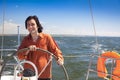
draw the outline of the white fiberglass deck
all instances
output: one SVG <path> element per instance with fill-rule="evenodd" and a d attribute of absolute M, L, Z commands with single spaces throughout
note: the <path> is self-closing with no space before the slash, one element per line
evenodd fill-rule
<path fill-rule="evenodd" d="M 6 76 L 1 76 L 1 80 L 17 80 L 21 80 L 21 77 L 16 77 L 16 79 L 15 78 L 13 75 L 4 75 Z"/>

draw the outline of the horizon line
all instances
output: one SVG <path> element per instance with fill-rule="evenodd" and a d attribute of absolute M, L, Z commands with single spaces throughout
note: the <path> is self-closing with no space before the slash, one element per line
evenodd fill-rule
<path fill-rule="evenodd" d="M 78 37 L 76 36 L 80 37 L 83 36 L 81 37 L 85 36 L 98 37 L 120 37 L 120 36 L 110 35 L 89 35 L 85 34 L 87 35 L 74 34 L 51 34 L 49 35 L 56 36 L 67 36 L 71 37 L 69 36 L 74 37 Z M 0 34 L 0 36 L 17 36 L 18 34 Z M 28 34 L 26 34 L 20 34 L 18 35 L 24 36 Z"/>

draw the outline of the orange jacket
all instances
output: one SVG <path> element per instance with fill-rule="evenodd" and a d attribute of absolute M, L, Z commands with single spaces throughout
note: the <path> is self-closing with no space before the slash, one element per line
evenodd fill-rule
<path fill-rule="evenodd" d="M 24 48 L 26 48 L 31 45 L 36 45 L 36 47 L 41 48 L 47 50 L 51 52 L 56 56 L 62 58 L 60 59 L 64 60 L 62 54 L 62 53 L 55 42 L 53 38 L 49 35 L 44 33 L 41 33 L 40 32 L 39 37 L 36 42 L 33 42 L 32 38 L 30 34 L 25 37 L 24 38 L 22 41 L 21 45 L 19 46 L 18 50 Z M 46 65 L 50 58 L 50 54 L 40 51 L 30 51 L 28 55 L 27 56 L 23 55 L 26 53 L 24 52 L 18 53 L 18 57 L 20 60 L 25 59 L 30 61 L 34 63 L 36 66 L 38 70 L 38 75 L 41 71 Z M 38 77 L 41 78 L 50 78 L 52 77 L 51 72 L 51 66 L 52 68 L 51 64 L 53 63 L 50 63 L 45 70 L 41 75 L 41 76 Z M 24 68 L 31 68 L 33 67 L 29 64 L 25 63 Z"/>

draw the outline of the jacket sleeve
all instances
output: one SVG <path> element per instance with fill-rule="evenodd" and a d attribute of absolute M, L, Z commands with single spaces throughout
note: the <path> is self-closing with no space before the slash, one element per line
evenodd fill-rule
<path fill-rule="evenodd" d="M 54 54 L 57 58 L 61 58 L 64 62 L 64 59 L 61 51 L 54 39 L 55 38 L 51 38 L 53 37 L 49 35 L 48 38 L 48 50 Z"/>

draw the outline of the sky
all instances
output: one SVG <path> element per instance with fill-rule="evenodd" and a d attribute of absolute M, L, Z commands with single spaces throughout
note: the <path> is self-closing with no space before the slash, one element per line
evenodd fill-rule
<path fill-rule="evenodd" d="M 74 35 L 79 35 L 79 36 L 83 35 L 87 35 L 108 36 L 120 36 L 120 0 L 5 0 L 0 0 L 0 34 L 17 34 L 17 26 L 21 26 L 19 27 L 20 31 L 20 34 L 28 34 L 28 32 L 25 28 L 25 24 L 24 26 L 25 20 L 26 18 L 31 15 L 35 15 L 38 16 L 39 20 L 43 27 L 43 32 L 51 34 L 55 34 Z M 93 23 L 91 14 L 90 10 L 90 6 L 89 1 L 90 1 L 91 5 L 92 12 L 94 23 L 93 25 Z M 4 29 L 3 27 L 4 25 Z"/>

